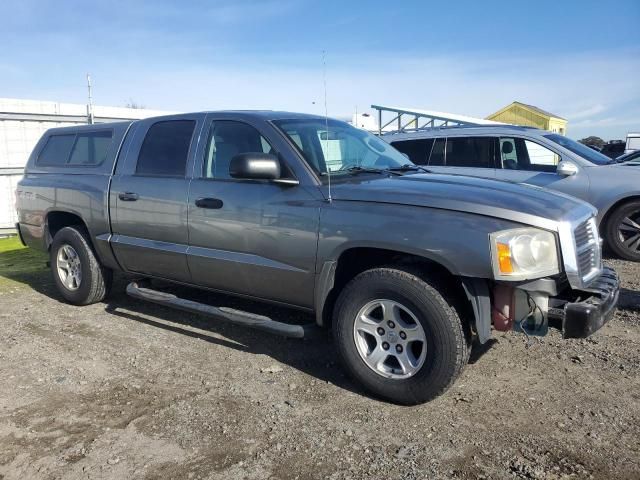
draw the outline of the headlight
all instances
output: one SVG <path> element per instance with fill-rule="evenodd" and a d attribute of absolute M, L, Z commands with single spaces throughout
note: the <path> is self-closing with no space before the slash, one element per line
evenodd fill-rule
<path fill-rule="evenodd" d="M 534 228 L 522 228 L 491 233 L 490 237 L 494 275 L 496 279 L 509 280 L 523 280 L 532 279 L 559 273 L 558 252 L 555 235 L 550 232 Z"/>

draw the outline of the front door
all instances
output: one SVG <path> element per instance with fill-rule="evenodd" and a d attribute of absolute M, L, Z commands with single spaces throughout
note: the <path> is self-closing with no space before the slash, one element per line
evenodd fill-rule
<path fill-rule="evenodd" d="M 186 259 L 186 251 L 188 247 L 187 208 L 189 186 L 193 162 L 190 153 L 194 153 L 199 131 L 204 121 L 204 114 L 165 117 L 161 120 L 147 120 L 137 123 L 122 149 L 123 155 L 112 181 L 110 198 L 111 216 L 113 235 L 111 241 L 116 257 L 125 270 L 186 282 L 191 280 Z"/>
<path fill-rule="evenodd" d="M 496 175 L 498 179 L 533 185 L 548 188 L 572 195 L 588 202 L 589 178 L 580 168 L 576 174 L 571 176 L 563 176 L 556 173 L 558 163 L 562 160 L 559 154 L 540 144 L 528 139 L 517 137 L 499 137 L 500 159 Z"/>
<path fill-rule="evenodd" d="M 188 212 L 189 222 L 189 236 L 188 265 L 194 282 L 214 289 L 264 298 L 305 307 L 313 306 L 313 295 L 320 201 L 310 188 L 302 185 L 287 185 L 265 180 L 240 180 L 229 177 L 229 165 L 234 155 L 251 152 L 279 154 L 284 176 L 293 179 L 293 173 L 277 150 L 277 144 L 255 126 L 241 121 L 213 118 L 205 128 L 206 136 L 199 153 L 193 180 L 190 187 Z"/>

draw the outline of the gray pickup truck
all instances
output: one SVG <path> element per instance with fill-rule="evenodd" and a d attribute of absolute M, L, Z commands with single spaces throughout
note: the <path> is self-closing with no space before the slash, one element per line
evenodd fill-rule
<path fill-rule="evenodd" d="M 432 173 L 409 162 L 406 157 L 380 139 L 343 122 L 303 114 L 237 111 L 193 113 L 128 122 L 52 129 L 47 131 L 34 149 L 16 193 L 19 218 L 18 230 L 24 244 L 50 252 L 50 267 L 61 295 L 76 306 L 102 301 L 109 292 L 114 270 L 139 279 L 153 278 L 285 305 L 314 313 L 317 325 L 332 327 L 338 354 L 348 372 L 372 393 L 400 404 L 425 402 L 448 389 L 467 363 L 472 341 L 487 343 L 492 329 L 515 329 L 527 335 L 544 335 L 549 325 L 561 328 L 565 338 L 589 336 L 610 318 L 618 300 L 619 284 L 615 271 L 603 267 L 594 208 L 578 199 L 543 189 L 484 179 Z M 189 301 L 135 279 L 126 289 L 133 297 L 288 336 L 303 337 L 311 326 L 288 324 L 256 314 Z"/>

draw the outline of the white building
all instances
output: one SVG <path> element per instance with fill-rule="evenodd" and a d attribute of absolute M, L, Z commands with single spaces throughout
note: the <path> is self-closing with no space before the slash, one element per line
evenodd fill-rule
<path fill-rule="evenodd" d="M 23 173 L 24 167 L 33 148 L 44 132 L 50 128 L 83 124 L 87 123 L 87 105 L 43 101 L 0 98 L 0 234 L 13 231 L 17 219 L 15 211 L 15 187 Z M 116 107 L 93 106 L 94 122 L 99 123 L 126 120 L 132 120 L 171 113 L 153 110 Z"/>

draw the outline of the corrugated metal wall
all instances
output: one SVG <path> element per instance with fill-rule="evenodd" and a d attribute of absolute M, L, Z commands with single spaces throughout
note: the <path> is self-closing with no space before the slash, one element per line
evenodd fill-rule
<path fill-rule="evenodd" d="M 51 122 L 21 121 L 0 119 L 0 232 L 12 229 L 17 220 L 14 203 L 15 199 L 15 190 L 17 183 L 22 176 L 25 163 L 35 145 L 45 130 L 52 126 Z"/>
<path fill-rule="evenodd" d="M 66 104 L 54 102 L 0 98 L 0 233 L 12 231 L 17 220 L 15 209 L 15 189 L 31 152 L 46 129 L 86 123 L 86 106 L 79 104 Z M 133 109 L 118 107 L 94 106 L 94 115 L 98 121 L 132 120 L 171 113 L 144 109 Z"/>

